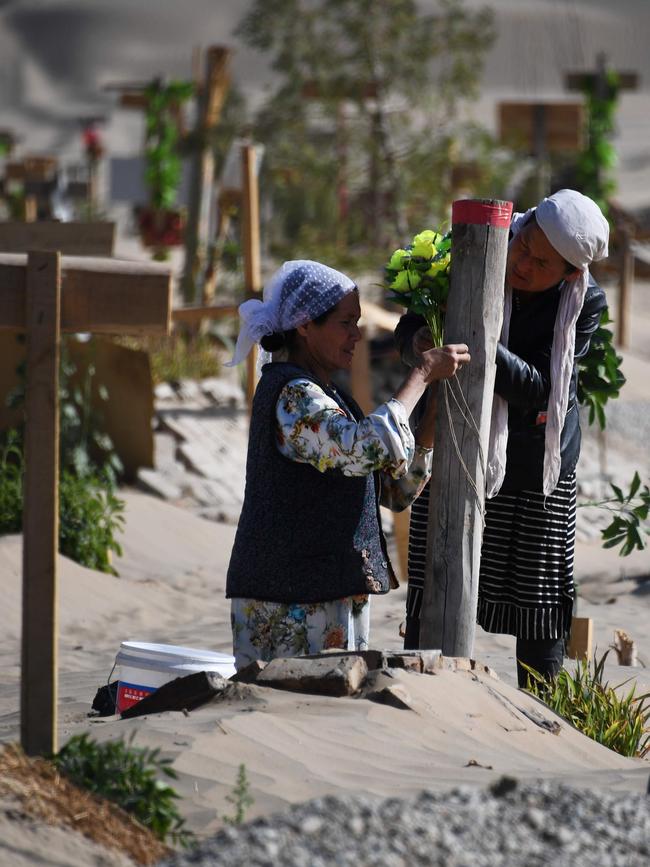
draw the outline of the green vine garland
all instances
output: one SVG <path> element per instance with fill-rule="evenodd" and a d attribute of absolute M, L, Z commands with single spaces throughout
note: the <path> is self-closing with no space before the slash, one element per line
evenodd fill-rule
<path fill-rule="evenodd" d="M 179 152 L 179 132 L 177 120 L 177 113 L 179 106 L 194 94 L 194 86 L 191 82 L 173 81 L 165 83 L 155 79 L 145 90 L 147 99 L 145 145 L 145 180 L 150 190 L 151 206 L 157 210 L 171 209 L 175 204 L 182 173 L 182 161 Z"/>

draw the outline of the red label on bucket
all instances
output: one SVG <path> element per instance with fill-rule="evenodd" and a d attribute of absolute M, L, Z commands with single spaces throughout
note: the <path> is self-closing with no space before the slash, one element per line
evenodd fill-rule
<path fill-rule="evenodd" d="M 156 691 L 157 688 L 140 685 L 132 684 L 120 681 L 118 685 L 116 704 L 116 711 L 120 714 L 147 696 Z"/>

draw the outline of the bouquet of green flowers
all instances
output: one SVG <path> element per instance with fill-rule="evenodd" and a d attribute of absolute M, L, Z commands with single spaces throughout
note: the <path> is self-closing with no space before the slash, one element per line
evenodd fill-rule
<path fill-rule="evenodd" d="M 432 230 L 426 230 L 414 236 L 410 245 L 405 249 L 395 250 L 385 268 L 385 277 L 391 300 L 424 317 L 431 331 L 434 347 L 443 346 L 443 330 L 444 312 L 449 288 L 451 252 L 451 232 L 443 233 Z"/>

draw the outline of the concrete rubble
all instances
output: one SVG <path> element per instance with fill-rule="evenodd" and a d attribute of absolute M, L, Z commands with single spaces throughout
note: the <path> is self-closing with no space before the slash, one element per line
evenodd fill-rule
<path fill-rule="evenodd" d="M 442 656 L 439 651 L 431 650 L 397 652 L 376 650 L 358 651 L 333 650 L 309 656 L 275 658 L 268 663 L 256 660 L 228 680 L 217 674 L 201 672 L 170 681 L 123 713 L 123 718 L 174 710 L 190 710 L 212 701 L 231 697 L 241 685 L 249 684 L 284 691 L 335 697 L 355 696 L 402 709 L 411 709 L 411 696 L 403 683 L 393 682 L 397 672 L 434 675 L 441 671 L 477 673 L 499 680 L 497 675 L 487 666 L 472 659 Z"/>

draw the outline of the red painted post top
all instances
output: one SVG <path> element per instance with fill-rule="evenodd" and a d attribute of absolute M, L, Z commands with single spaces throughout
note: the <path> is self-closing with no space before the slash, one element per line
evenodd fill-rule
<path fill-rule="evenodd" d="M 459 224 L 487 225 L 499 228 L 509 228 L 512 215 L 513 203 L 509 201 L 463 199 L 452 202 L 452 225 Z"/>

